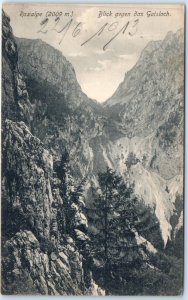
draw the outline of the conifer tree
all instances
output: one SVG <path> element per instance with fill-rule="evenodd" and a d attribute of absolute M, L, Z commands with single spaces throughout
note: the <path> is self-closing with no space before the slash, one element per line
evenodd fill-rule
<path fill-rule="evenodd" d="M 118 175 L 111 169 L 107 168 L 107 171 L 99 174 L 98 178 L 99 186 L 97 190 L 93 188 L 93 193 L 94 197 L 92 211 L 92 216 L 89 217 L 95 230 L 91 234 L 93 243 L 92 244 L 94 255 L 94 257 L 100 261 L 100 266 L 96 271 L 103 279 L 103 288 L 105 288 L 107 295 L 115 285 L 123 288 L 130 270 L 138 268 L 144 263 L 147 257 L 144 253 L 145 249 L 144 243 L 137 244 L 136 237 L 138 234 L 137 230 L 140 219 L 139 220 L 138 206 L 140 205 L 138 199 L 133 192 L 133 188 L 125 183 L 122 177 Z"/>

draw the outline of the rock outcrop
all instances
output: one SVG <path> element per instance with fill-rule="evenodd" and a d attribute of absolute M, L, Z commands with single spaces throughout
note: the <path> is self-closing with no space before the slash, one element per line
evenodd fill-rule
<path fill-rule="evenodd" d="M 15 122 L 6 119 L 4 125 L 3 152 L 4 162 L 3 171 L 3 188 L 4 194 L 2 206 L 3 220 L 2 226 L 3 232 L 3 251 L 4 257 L 2 263 L 4 272 L 3 275 L 5 282 L 3 286 L 5 293 L 22 293 L 21 287 L 19 291 L 19 286 L 23 278 L 29 278 L 31 287 L 30 293 L 36 292 L 40 294 L 59 295 L 67 295 L 92 294 L 92 290 L 94 285 L 91 272 L 83 266 L 88 257 L 84 255 L 83 244 L 89 240 L 87 236 L 82 230 L 87 227 L 87 220 L 80 207 L 73 203 L 71 208 L 73 212 L 72 217 L 72 227 L 75 233 L 71 239 L 70 234 L 65 234 L 58 228 L 57 211 L 56 207 L 60 205 L 63 210 L 63 202 L 57 184 L 58 178 L 54 178 L 53 165 L 53 158 L 45 148 L 40 140 L 32 135 L 26 125 L 22 122 Z M 82 254 L 80 254 L 78 244 L 82 241 Z M 15 282 L 17 282 L 17 290 L 13 291 Z M 57 183 L 54 190 L 54 181 Z M 28 293 L 29 289 L 24 292 Z"/>
<path fill-rule="evenodd" d="M 18 232 L 9 240 L 5 244 L 4 252 L 6 255 L 2 261 L 4 269 L 3 275 L 5 279 L 4 287 L 4 291 L 9 294 L 14 294 L 25 293 L 20 287 L 22 280 L 26 281 L 27 286 L 25 292 L 27 294 L 58 295 L 74 295 L 93 294 L 93 289 L 98 295 L 102 295 L 102 291 L 96 285 L 92 279 L 89 288 L 85 286 L 85 281 L 83 267 L 83 258 L 77 249 L 74 241 L 70 238 L 65 241 L 64 246 L 60 246 L 57 248 L 49 256 L 49 252 L 43 250 L 39 242 L 31 231 L 23 230 Z"/>
<path fill-rule="evenodd" d="M 89 256 L 86 249 L 88 240 L 87 232 L 87 220 L 82 210 L 84 203 L 83 199 L 76 204 L 72 203 L 71 211 L 65 211 L 61 188 L 62 183 L 54 169 L 54 156 L 45 147 L 44 143 L 37 137 L 31 133 L 34 118 L 36 114 L 36 106 L 30 100 L 26 83 L 17 63 L 18 59 L 17 46 L 9 22 L 9 18 L 3 11 L 3 82 L 2 87 L 3 93 L 2 97 L 3 107 L 3 130 L 2 143 L 3 161 L 2 184 L 2 273 L 3 276 L 2 294 L 32 294 L 55 295 L 87 295 L 91 294 L 100 295 L 104 293 L 93 280 L 91 271 L 88 267 Z M 72 215 L 71 231 L 66 230 L 66 223 L 62 226 L 63 220 L 59 217 Z M 61 215 L 57 215 L 61 209 Z"/>

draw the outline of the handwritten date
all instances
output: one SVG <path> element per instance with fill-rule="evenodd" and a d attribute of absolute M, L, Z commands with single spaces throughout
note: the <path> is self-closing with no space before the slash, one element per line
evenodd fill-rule
<path fill-rule="evenodd" d="M 88 38 L 83 41 L 82 41 L 80 46 L 83 46 L 87 44 L 93 40 L 93 39 L 110 32 L 111 36 L 103 46 L 103 50 L 105 51 L 109 45 L 114 40 L 121 34 L 125 34 L 126 33 L 130 36 L 134 36 L 137 32 L 138 29 L 139 19 L 135 19 L 134 21 L 129 21 L 125 22 L 123 26 L 117 21 L 109 23 L 109 22 L 104 23 L 103 25 L 98 28 L 97 29 L 94 33 L 90 34 L 88 34 Z M 81 22 L 74 23 L 73 17 L 62 25 L 60 21 L 61 21 L 60 17 L 58 17 L 54 19 L 54 23 L 50 25 L 49 18 L 45 18 L 40 24 L 40 28 L 37 33 L 41 33 L 46 34 L 50 31 L 55 31 L 59 34 L 61 35 L 59 42 L 60 45 L 63 41 L 69 30 L 73 39 L 81 35 L 83 31 L 83 23 Z"/>

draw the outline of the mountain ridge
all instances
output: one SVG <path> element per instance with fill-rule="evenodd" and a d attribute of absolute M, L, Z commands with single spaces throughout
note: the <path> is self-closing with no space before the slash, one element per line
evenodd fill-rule
<path fill-rule="evenodd" d="M 124 79 L 119 85 L 115 92 L 114 91 L 113 95 L 103 102 L 103 104 L 105 107 L 112 98 L 113 98 L 117 91 L 126 79 L 126 77 L 130 72 L 131 71 L 135 68 L 140 59 L 142 59 L 144 55 L 145 56 L 147 52 L 152 52 L 152 50 L 154 51 L 157 49 L 155 48 L 160 48 L 160 43 L 161 45 L 164 41 L 169 39 L 173 37 L 174 36 L 179 36 L 177 35 L 183 36 L 183 29 L 181 28 L 175 32 L 169 31 L 166 35 L 164 39 L 165 40 L 162 40 L 150 41 L 143 49 L 140 54 L 140 55 L 137 60 L 134 66 L 130 70 L 125 73 Z M 148 50 L 149 48 L 149 51 Z"/>

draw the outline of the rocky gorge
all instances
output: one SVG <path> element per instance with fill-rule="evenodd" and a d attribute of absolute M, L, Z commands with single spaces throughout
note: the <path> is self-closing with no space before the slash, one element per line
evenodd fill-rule
<path fill-rule="evenodd" d="M 116 171 L 125 181 L 134 186 L 135 193 L 144 203 L 151 213 L 148 218 L 156 224 L 152 233 L 147 230 L 133 234 L 135 245 L 145 244 L 145 249 L 139 253 L 144 262 L 143 272 L 155 272 L 158 283 L 160 275 L 165 273 L 165 280 L 174 280 L 177 294 L 182 292 L 182 277 L 178 278 L 171 276 L 178 270 L 182 275 L 183 241 L 183 181 L 184 89 L 183 32 L 169 33 L 163 41 L 150 42 L 142 52 L 136 65 L 129 71 L 113 96 L 102 105 L 86 96 L 78 83 L 74 69 L 62 53 L 40 40 L 32 40 L 14 37 L 9 18 L 3 11 L 2 60 L 2 237 L 2 293 L 8 294 L 89 295 L 105 295 L 105 288 L 97 275 L 97 260 L 91 256 L 92 231 L 89 212 L 94 200 L 91 193 L 91 188 L 98 188 L 98 172 L 105 172 L 107 167 Z M 164 271 L 159 257 L 161 252 L 168 257 L 168 271 Z M 134 252 L 130 252 L 128 260 L 134 258 Z M 165 293 L 165 287 L 160 290 L 161 295 Z M 145 293 L 152 293 L 149 289 Z"/>

